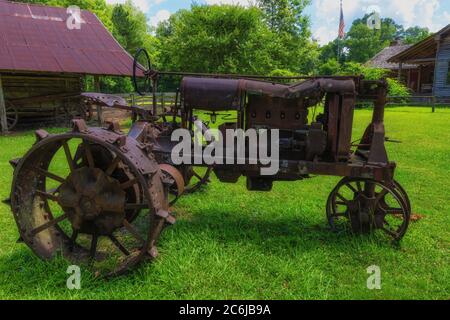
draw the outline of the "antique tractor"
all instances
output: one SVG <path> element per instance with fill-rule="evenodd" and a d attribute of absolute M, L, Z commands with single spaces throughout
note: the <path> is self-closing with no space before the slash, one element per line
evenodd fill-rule
<path fill-rule="evenodd" d="M 102 128 L 91 128 L 81 119 L 74 119 L 72 131 L 64 134 L 50 134 L 42 130 L 36 132 L 36 143 L 22 159 L 10 161 L 14 168 L 14 178 L 9 201 L 20 232 L 20 241 L 26 243 L 40 258 L 49 259 L 60 253 L 72 261 L 88 261 L 101 273 L 107 275 L 122 274 L 140 262 L 157 256 L 157 242 L 165 226 L 176 222 L 171 207 L 180 196 L 196 190 L 208 182 L 212 171 L 221 182 L 234 183 L 242 176 L 246 177 L 248 190 L 269 192 L 274 182 L 302 180 L 314 175 L 326 175 L 344 177 L 330 194 L 326 206 L 327 221 L 334 231 L 348 230 L 354 233 L 379 233 L 398 242 L 405 234 L 410 220 L 411 204 L 405 191 L 394 179 L 395 163 L 389 161 L 385 147 L 384 111 L 387 90 L 385 81 L 366 81 L 360 77 L 324 77 L 306 78 L 294 85 L 279 84 L 275 81 L 287 79 L 250 76 L 196 74 L 159 72 L 152 69 L 147 53 L 141 50 L 136 56 L 134 66 L 134 82 L 138 93 L 153 87 L 153 110 L 128 105 L 121 98 L 99 94 L 85 94 L 84 98 L 89 104 L 132 111 L 135 122 L 127 134 L 114 122 Z M 175 143 L 171 138 L 174 131 L 181 128 L 193 131 L 195 122 L 206 115 L 214 122 L 225 113 L 227 117 L 218 130 L 234 129 L 279 130 L 279 171 L 271 176 L 261 175 L 262 165 L 248 162 L 230 165 L 225 160 L 220 164 L 175 164 L 171 157 Z M 362 138 L 356 143 L 352 142 L 353 115 L 357 100 L 374 101 L 373 118 Z M 161 111 L 156 100 L 157 83 L 163 77 L 183 77 L 174 104 Z M 208 132 L 207 123 L 203 123 L 202 133 Z M 212 139 L 204 148 L 219 141 Z M 222 154 L 225 158 L 230 153 L 224 150 Z M 143 80 L 145 88 L 140 87 Z"/>

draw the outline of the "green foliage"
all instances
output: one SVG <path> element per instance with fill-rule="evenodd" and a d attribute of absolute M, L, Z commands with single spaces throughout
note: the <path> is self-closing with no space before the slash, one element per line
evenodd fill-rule
<path fill-rule="evenodd" d="M 196 72 L 213 72 L 234 73 L 240 70 L 245 72 L 254 71 L 255 67 L 260 65 L 255 59 L 265 60 L 261 53 L 254 50 L 258 41 L 264 41 L 267 34 L 263 34 L 264 26 L 261 22 L 261 12 L 253 8 L 247 9 L 237 6 L 217 6 L 193 5 L 191 10 L 181 10 L 174 14 L 167 23 L 160 24 L 157 31 L 160 47 L 160 58 L 162 66 L 166 69 Z M 255 35 L 261 35 L 263 39 L 259 38 Z"/>
<path fill-rule="evenodd" d="M 269 76 L 280 77 L 294 77 L 299 75 L 289 70 L 283 69 L 276 69 L 274 70 L 268 74 Z"/>
<path fill-rule="evenodd" d="M 336 75 L 340 73 L 341 71 L 341 66 L 340 64 L 337 60 L 333 59 L 329 59 L 326 63 L 322 64 L 319 69 L 319 74 L 322 75 Z"/>
<path fill-rule="evenodd" d="M 148 34 L 147 19 L 145 14 L 132 4 L 133 3 L 129 0 L 124 4 L 114 5 L 112 12 L 112 21 L 114 26 L 114 30 L 113 34 L 116 38 L 128 52 L 134 54 L 138 49 L 143 47 L 147 37 L 152 37 Z"/>
<path fill-rule="evenodd" d="M 389 71 L 384 69 L 367 67 L 361 64 L 352 62 L 349 62 L 344 64 L 340 72 L 341 75 L 363 75 L 365 80 L 378 80 L 386 78 L 388 85 L 388 94 L 391 96 L 405 97 L 410 97 L 411 95 L 410 89 L 406 87 L 403 83 L 399 82 L 397 79 L 387 78 Z"/>
<path fill-rule="evenodd" d="M 391 43 L 391 42 L 397 38 L 398 33 L 402 30 L 402 26 L 398 25 L 390 18 L 382 19 L 381 24 L 381 30 L 374 29 L 370 29 L 367 25 L 368 14 L 361 19 L 357 19 L 353 22 L 352 26 L 346 36 L 344 43 L 345 46 L 348 50 L 348 60 L 361 63 L 364 63 L 370 59 Z"/>
<path fill-rule="evenodd" d="M 268 74 L 268 76 L 279 77 L 294 77 L 299 75 L 291 71 L 284 69 L 276 69 L 274 70 Z M 286 80 L 279 80 L 276 82 L 284 83 L 288 84 L 293 82 L 293 80 L 288 79 Z"/>
<path fill-rule="evenodd" d="M 301 29 L 292 27 L 297 32 L 274 32 L 265 21 L 263 12 L 257 7 L 246 8 L 233 5 L 210 6 L 202 5 L 192 5 L 191 10 L 181 10 L 176 13 L 166 22 L 159 25 L 156 33 L 159 47 L 158 54 L 161 69 L 197 72 L 267 74 L 276 69 L 284 69 L 296 73 L 311 73 L 318 63 L 319 57 L 318 46 L 305 36 L 307 27 Z"/>
<path fill-rule="evenodd" d="M 431 32 L 426 28 L 416 27 L 412 27 L 405 30 L 403 26 L 398 24 L 392 18 L 385 18 L 381 20 L 381 30 L 371 29 L 367 26 L 367 22 L 369 15 L 366 14 L 364 17 L 354 20 L 351 27 L 344 40 L 340 41 L 336 39 L 321 48 L 320 59 L 323 63 L 327 63 L 331 59 L 337 59 L 338 44 L 345 48 L 343 55 L 339 58 L 341 63 L 349 61 L 364 63 L 373 57 L 383 49 L 391 44 L 395 40 L 402 40 L 404 43 L 411 44 L 415 43 L 429 36 Z"/>
<path fill-rule="evenodd" d="M 303 14 L 304 9 L 312 2 L 309 0 L 256 0 L 259 7 L 263 11 L 265 19 L 270 29 L 275 32 L 280 34 L 287 33 L 297 36 L 309 37 L 311 33 L 309 28 L 310 24 L 309 17 Z"/>
<path fill-rule="evenodd" d="M 411 92 L 410 89 L 396 79 L 387 78 L 388 85 L 389 89 L 389 95 L 392 96 L 400 97 L 404 97 L 406 98 L 411 96 Z"/>
<path fill-rule="evenodd" d="M 337 55 L 339 44 L 340 39 L 336 39 L 332 41 L 325 45 L 320 48 L 320 57 L 319 55 L 320 60 L 324 63 L 328 62 L 331 59 L 338 60 L 338 53 Z M 344 54 L 341 58 L 344 57 L 345 59 L 345 55 Z"/>
<path fill-rule="evenodd" d="M 414 44 L 422 40 L 423 40 L 431 35 L 431 33 L 428 28 L 423 28 L 416 26 L 415 27 L 411 27 L 405 30 L 402 34 L 403 39 L 404 43 L 409 44 Z"/>

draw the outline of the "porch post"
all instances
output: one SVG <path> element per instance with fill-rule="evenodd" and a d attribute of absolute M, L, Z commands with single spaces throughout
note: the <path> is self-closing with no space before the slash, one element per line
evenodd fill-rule
<path fill-rule="evenodd" d="M 3 89 L 1 75 L 0 76 L 0 121 L 1 133 L 6 133 L 8 132 L 7 121 L 6 110 L 6 106 Z"/>
<path fill-rule="evenodd" d="M 440 39 L 439 37 L 437 40 L 436 38 L 437 43 L 437 47 L 435 59 L 435 63 L 434 68 L 435 68 L 434 73 L 433 85 L 432 90 L 432 96 L 436 98 L 436 86 L 438 74 L 437 70 L 439 62 L 440 44 L 441 46 Z"/>
<path fill-rule="evenodd" d="M 97 118 L 99 127 L 100 125 L 101 127 L 103 123 L 102 108 L 102 107 L 97 104 L 96 108 L 97 112 Z M 99 93 L 100 93 L 100 80 L 99 76 L 94 76 L 94 87 L 96 92 Z"/>
<path fill-rule="evenodd" d="M 408 69 L 407 82 L 407 87 L 410 88 L 411 86 L 411 69 Z"/>
<path fill-rule="evenodd" d="M 417 91 L 419 94 L 422 93 L 422 65 L 419 65 L 418 72 L 418 76 Z"/>
<path fill-rule="evenodd" d="M 398 77 L 398 81 L 401 82 L 402 73 L 403 69 L 403 64 L 401 61 L 399 64 Z"/>

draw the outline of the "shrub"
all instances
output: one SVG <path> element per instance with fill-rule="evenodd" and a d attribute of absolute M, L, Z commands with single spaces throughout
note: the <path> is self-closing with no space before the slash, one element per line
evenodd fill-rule
<path fill-rule="evenodd" d="M 402 83 L 395 79 L 391 79 L 389 78 L 387 79 L 388 85 L 388 92 L 389 96 L 392 96 L 401 97 L 400 101 L 403 102 L 407 102 L 408 99 L 411 95 L 410 89 L 407 87 Z"/>
<path fill-rule="evenodd" d="M 340 63 L 336 60 L 334 59 L 330 59 L 319 67 L 319 71 L 320 75 L 329 76 L 333 75 L 337 75 L 341 73 L 341 67 Z"/>

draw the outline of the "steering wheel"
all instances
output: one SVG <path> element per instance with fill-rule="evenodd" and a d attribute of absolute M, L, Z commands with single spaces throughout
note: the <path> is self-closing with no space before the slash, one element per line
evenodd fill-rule
<path fill-rule="evenodd" d="M 141 96 L 144 96 L 146 91 L 149 92 L 151 87 L 151 83 L 152 77 L 156 72 L 152 69 L 150 58 L 148 53 L 145 49 L 141 48 L 137 52 L 134 58 L 133 67 L 133 83 L 135 91 Z M 144 78 L 144 80 L 141 79 Z"/>

